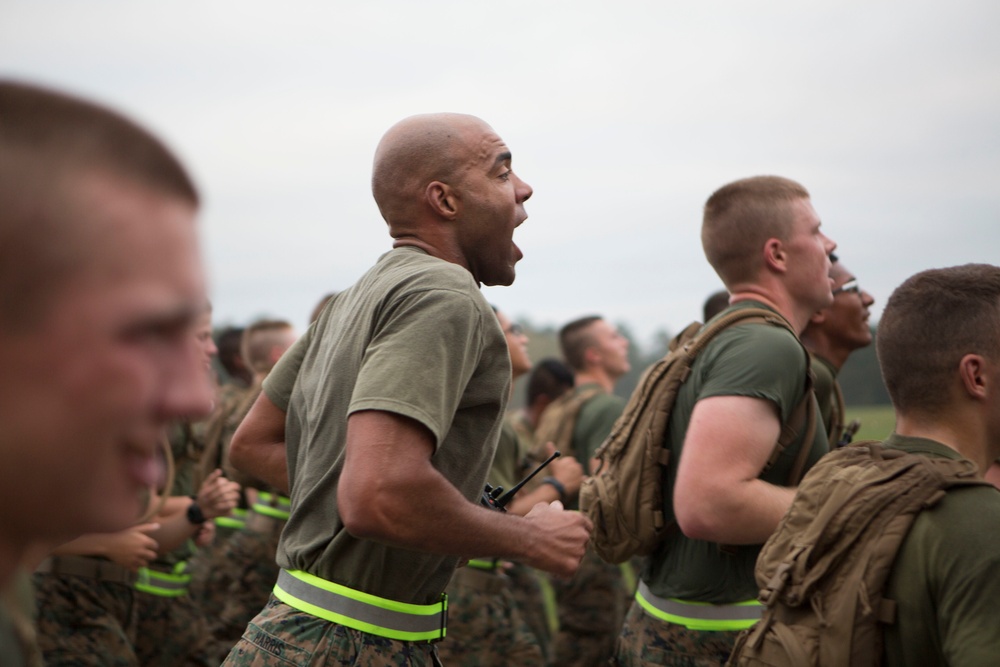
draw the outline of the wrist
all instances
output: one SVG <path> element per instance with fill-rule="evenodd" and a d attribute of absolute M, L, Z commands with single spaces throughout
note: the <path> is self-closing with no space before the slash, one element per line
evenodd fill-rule
<path fill-rule="evenodd" d="M 566 500 L 566 488 L 559 480 L 554 477 L 550 476 L 543 478 L 542 483 L 552 486 L 557 491 L 560 501 L 565 502 Z"/>
<path fill-rule="evenodd" d="M 207 518 L 196 501 L 193 501 L 188 507 L 186 511 L 186 517 L 189 523 L 200 526 L 206 522 Z"/>

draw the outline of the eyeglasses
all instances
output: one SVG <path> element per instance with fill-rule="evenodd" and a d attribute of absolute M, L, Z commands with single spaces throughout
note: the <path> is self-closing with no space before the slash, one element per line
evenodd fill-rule
<path fill-rule="evenodd" d="M 503 332 L 514 336 L 519 336 L 524 334 L 524 329 L 520 324 L 516 323 L 511 323 Z"/>
<path fill-rule="evenodd" d="M 856 278 L 855 277 L 832 291 L 832 295 L 836 295 L 843 292 L 859 294 L 861 293 L 861 289 Z"/>

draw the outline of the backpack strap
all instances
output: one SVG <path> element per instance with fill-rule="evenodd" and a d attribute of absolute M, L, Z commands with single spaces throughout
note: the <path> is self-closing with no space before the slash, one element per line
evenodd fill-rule
<path fill-rule="evenodd" d="M 792 326 L 784 317 L 772 311 L 759 308 L 748 308 L 730 312 L 711 322 L 690 342 L 692 354 L 699 353 L 718 332 L 741 321 L 755 321 L 785 328 L 790 332 L 802 348 L 806 363 L 806 379 L 802 397 L 783 426 L 777 442 L 764 468 L 765 471 L 771 468 L 777 461 L 783 451 L 802 433 L 806 434 L 803 444 L 789 475 L 788 486 L 796 486 L 801 479 L 811 448 L 808 442 L 815 432 L 817 416 L 813 390 L 814 378 L 811 366 L 811 358 Z"/>

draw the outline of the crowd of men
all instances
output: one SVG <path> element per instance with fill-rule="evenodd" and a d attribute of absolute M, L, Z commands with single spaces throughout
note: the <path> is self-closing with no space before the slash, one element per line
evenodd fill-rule
<path fill-rule="evenodd" d="M 707 199 L 702 226 L 704 253 L 726 288 L 705 320 L 750 307 L 769 315 L 727 328 L 699 353 L 673 407 L 662 446 L 670 452 L 663 479 L 664 513 L 673 527 L 649 557 L 608 565 L 588 546 L 592 522 L 577 509 L 581 481 L 597 469 L 596 453 L 626 406 L 613 387 L 629 369 L 628 342 L 600 315 L 573 320 L 559 332 L 563 359 L 531 363 L 523 330 L 484 299 L 480 285 L 510 285 L 522 252 L 512 240 L 533 191 L 511 168 L 512 152 L 490 126 L 476 117 L 450 113 L 407 117 L 388 130 L 376 149 L 371 187 L 393 245 L 354 285 L 323 299 L 301 337 L 282 320 L 259 320 L 215 340 L 196 240 L 197 189 L 170 150 L 131 120 L 91 102 L 23 83 L 0 84 L 0 482 L 0 665 L 530 665 L 723 665 L 740 634 L 762 617 L 754 566 L 762 547 L 795 500 L 798 480 L 829 450 L 849 444 L 854 433 L 836 377 L 850 353 L 871 343 L 870 296 L 836 255 L 804 186 L 785 178 L 761 175 L 725 184 Z M 888 301 L 878 336 L 879 359 L 898 420 L 886 446 L 924 457 L 968 458 L 984 475 L 1000 455 L 1000 267 L 968 265 L 924 272 L 907 280 Z M 956 490 L 916 520 L 888 584 L 899 613 L 885 632 L 885 664 L 982 665 L 1000 655 L 997 629 L 1000 497 L 992 487 Z M 484 488 L 509 489 L 559 448 L 562 453 L 513 498 Z M 510 406 L 512 381 L 528 377 L 526 405 Z"/>

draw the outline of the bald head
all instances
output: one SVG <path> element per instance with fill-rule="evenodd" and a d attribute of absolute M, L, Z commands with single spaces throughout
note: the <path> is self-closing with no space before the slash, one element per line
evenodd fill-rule
<path fill-rule="evenodd" d="M 477 154 L 475 138 L 484 131 L 493 132 L 485 122 L 473 116 L 453 113 L 440 113 L 413 116 L 400 121 L 386 132 L 379 144 L 375 155 L 372 178 L 373 195 L 383 217 L 390 226 L 390 230 L 412 224 L 421 214 L 421 203 L 427 183 L 438 181 L 450 184 L 468 168 Z"/>

